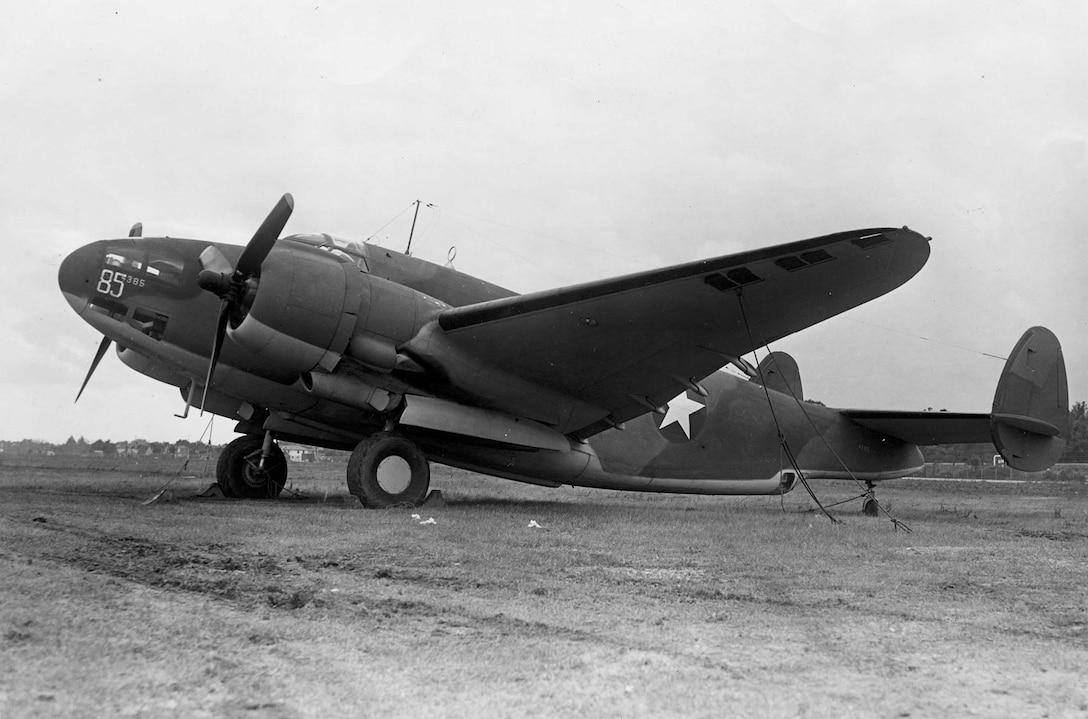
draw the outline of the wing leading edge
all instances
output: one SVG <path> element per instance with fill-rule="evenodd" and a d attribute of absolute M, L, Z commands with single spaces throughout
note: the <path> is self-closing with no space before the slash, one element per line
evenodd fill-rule
<path fill-rule="evenodd" d="M 550 424 L 563 432 L 586 437 L 658 407 L 736 357 L 885 294 L 916 274 L 929 258 L 929 240 L 908 229 L 875 228 L 852 231 L 595 282 L 448 309 L 439 314 L 437 326 L 406 347 L 426 365 L 439 370 L 451 386 L 474 401 Z"/>

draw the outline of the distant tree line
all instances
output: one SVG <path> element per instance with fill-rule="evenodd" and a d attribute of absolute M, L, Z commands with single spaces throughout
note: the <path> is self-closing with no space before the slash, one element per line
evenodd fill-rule
<path fill-rule="evenodd" d="M 0 441 L 0 449 L 5 453 L 30 455 L 31 454 L 50 454 L 62 456 L 91 456 L 96 455 L 113 456 L 121 454 L 128 454 L 134 456 L 189 456 L 222 446 L 184 440 L 178 440 L 174 442 L 150 441 L 139 439 L 123 442 L 98 439 L 90 441 L 83 437 L 70 436 L 64 443 L 58 444 L 37 440 Z"/>
<path fill-rule="evenodd" d="M 89 442 L 82 436 L 78 438 L 69 437 L 65 443 L 59 445 L 35 440 L 0 441 L 0 450 L 17 454 L 53 454 L 78 456 L 127 454 L 145 456 L 187 456 L 223 446 L 190 441 L 182 439 L 175 442 L 151 442 L 140 439 L 122 442 L 99 439 Z M 923 451 L 927 462 L 960 463 L 976 467 L 992 465 L 996 450 L 989 444 L 953 444 L 923 447 Z M 1070 408 L 1070 431 L 1065 452 L 1059 462 L 1063 464 L 1088 463 L 1088 402 L 1078 401 Z M 823 405 L 820 401 L 808 400 L 814 404 Z"/>

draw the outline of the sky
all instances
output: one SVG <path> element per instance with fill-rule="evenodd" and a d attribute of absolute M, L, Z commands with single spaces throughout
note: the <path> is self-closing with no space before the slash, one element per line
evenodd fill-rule
<path fill-rule="evenodd" d="M 184 408 L 177 390 L 135 373 L 107 354 L 78 404 L 72 403 L 100 339 L 74 314 L 57 289 L 56 271 L 64 255 L 96 239 L 124 236 L 136 220 L 146 233 L 244 244 L 281 194 L 291 191 L 297 204 L 285 232 L 323 232 L 405 248 L 415 199 L 423 201 L 412 254 L 442 263 L 454 247 L 458 269 L 523 293 L 863 227 L 906 225 L 933 238 L 931 260 L 918 276 L 888 295 L 774 344 L 798 359 L 807 396 L 841 407 L 988 411 L 1004 358 L 1027 327 L 1046 325 L 1063 341 L 1072 401 L 1088 398 L 1085 237 L 1088 232 L 1088 48 L 1083 41 L 1088 5 L 1079 2 L 788 0 L 720 3 L 296 2 L 46 2 L 9 4 L 0 29 L 0 238 L 8 257 L 0 290 L 0 401 L 0 439 L 170 440 L 230 439 L 231 421 L 173 417 Z"/>

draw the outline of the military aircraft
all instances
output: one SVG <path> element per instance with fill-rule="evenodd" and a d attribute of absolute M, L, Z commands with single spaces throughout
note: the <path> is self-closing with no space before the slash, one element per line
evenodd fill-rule
<path fill-rule="evenodd" d="M 103 336 L 83 388 L 112 342 L 124 365 L 180 389 L 186 405 L 236 420 L 239 436 L 221 453 L 216 476 L 224 495 L 243 498 L 277 496 L 289 471 L 277 440 L 351 450 L 346 485 L 365 507 L 421 504 L 428 495 L 431 461 L 536 485 L 705 494 L 781 494 L 808 478 L 852 479 L 866 484 L 864 511 L 878 511 L 872 483 L 917 474 L 925 464 L 918 445 L 991 441 L 1012 468 L 1041 471 L 1059 459 L 1068 434 L 1068 390 L 1060 343 L 1040 326 L 1026 331 L 1005 364 L 990 414 L 833 409 L 805 401 L 796 362 L 783 352 L 768 353 L 756 367 L 744 355 L 884 294 L 916 275 L 930 256 L 930 239 L 906 228 L 861 229 L 521 296 L 452 269 L 381 247 L 320 234 L 280 235 L 293 210 L 292 196 L 284 194 L 245 247 L 188 239 L 143 236 L 140 223 L 125 238 L 96 241 L 68 254 L 59 268 L 59 285 L 68 303 Z"/>

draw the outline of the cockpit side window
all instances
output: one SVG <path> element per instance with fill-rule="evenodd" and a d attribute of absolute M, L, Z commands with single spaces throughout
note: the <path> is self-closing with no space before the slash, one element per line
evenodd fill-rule
<path fill-rule="evenodd" d="M 171 287 L 175 287 L 179 286 L 184 268 L 183 262 L 178 259 L 162 257 L 157 257 L 149 261 L 146 268 L 147 274 L 156 280 Z"/>

